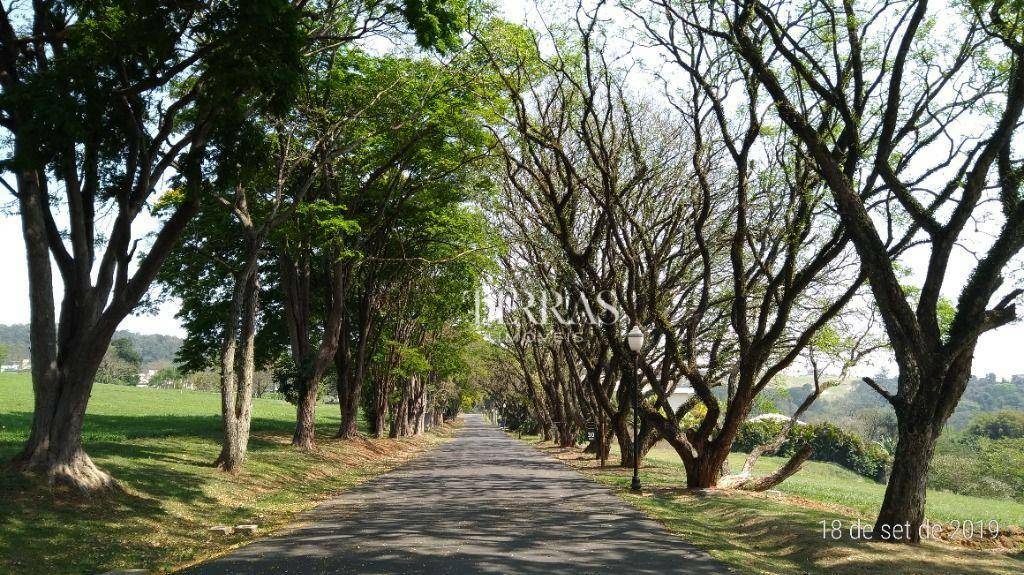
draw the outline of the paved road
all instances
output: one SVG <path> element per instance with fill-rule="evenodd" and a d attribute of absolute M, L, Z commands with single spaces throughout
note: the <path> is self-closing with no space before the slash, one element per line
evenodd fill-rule
<path fill-rule="evenodd" d="M 468 415 L 463 429 L 454 440 L 400 468 L 315 509 L 303 519 L 304 526 L 282 535 L 253 543 L 229 555 L 184 572 L 191 575 L 379 574 L 454 575 L 491 574 L 543 575 L 600 573 L 629 574 L 725 574 L 726 569 L 702 552 L 682 542 L 657 523 L 644 517 L 610 492 L 562 464 L 487 424 L 480 416 Z"/>

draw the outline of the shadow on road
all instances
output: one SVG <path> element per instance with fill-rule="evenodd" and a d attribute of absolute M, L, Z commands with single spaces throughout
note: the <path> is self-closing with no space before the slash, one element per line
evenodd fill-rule
<path fill-rule="evenodd" d="M 184 571 L 193 575 L 236 574 L 500 574 L 547 575 L 564 573 L 695 574 L 727 573 L 726 569 L 701 551 L 691 547 L 633 509 L 605 489 L 490 426 L 477 416 L 467 416 L 466 425 L 457 438 L 430 454 L 316 509 L 302 519 L 306 525 L 283 535 L 260 541 L 215 561 Z"/>

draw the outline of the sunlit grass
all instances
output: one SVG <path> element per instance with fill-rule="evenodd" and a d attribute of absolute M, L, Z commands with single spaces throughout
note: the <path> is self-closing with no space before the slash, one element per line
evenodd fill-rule
<path fill-rule="evenodd" d="M 85 426 L 85 448 L 98 465 L 113 474 L 125 487 L 126 493 L 89 501 L 56 492 L 32 479 L 7 471 L 0 475 L 0 573 L 45 573 L 54 575 L 104 572 L 116 568 L 144 568 L 162 572 L 244 543 L 245 536 L 211 537 L 206 530 L 212 525 L 260 524 L 262 533 L 285 525 L 299 512 L 348 487 L 383 472 L 437 441 L 435 437 L 413 439 L 341 441 L 330 439 L 337 430 L 339 415 L 337 405 L 321 405 L 317 417 L 319 451 L 307 454 L 289 446 L 295 414 L 293 405 L 277 400 L 256 400 L 249 458 L 243 472 L 235 477 L 218 471 L 210 465 L 220 451 L 219 394 L 98 385 L 93 391 Z M 32 405 L 31 383 L 25 374 L 0 374 L 0 460 L 6 461 L 15 454 L 27 437 Z"/>
<path fill-rule="evenodd" d="M 932 541 L 919 546 L 901 546 L 855 540 L 845 534 L 839 541 L 823 537 L 822 522 L 842 521 L 847 528 L 858 520 L 870 525 L 885 487 L 832 464 L 809 462 L 799 474 L 778 487 L 779 495 L 714 491 L 706 494 L 687 492 L 681 466 L 672 449 L 657 447 L 648 457 L 640 473 L 645 492 L 638 497 L 629 490 L 631 470 L 616 467 L 617 455 L 613 454 L 608 467 L 600 467 L 590 455 L 535 442 L 537 438 L 525 438 L 543 450 L 565 461 L 596 481 L 609 485 L 625 500 L 666 525 L 668 529 L 729 565 L 734 572 L 747 574 L 910 575 L 1014 575 L 1024 572 L 1020 538 L 1008 549 L 978 549 Z M 929 495 L 928 515 L 934 522 L 955 519 L 998 519 L 1003 526 L 1019 521 L 1024 514 L 1019 503 L 966 497 L 935 491 Z M 781 460 L 765 457 L 754 471 L 761 473 L 774 469 Z M 744 454 L 734 454 L 730 462 L 735 470 L 743 464 Z"/>
<path fill-rule="evenodd" d="M 834 464 L 810 461 L 805 463 L 801 471 L 775 488 L 782 493 L 824 503 L 845 506 L 868 518 L 872 518 L 876 514 L 884 496 L 885 489 L 884 485 Z M 1004 526 L 1015 525 L 1024 527 L 1024 505 L 1018 501 L 965 496 L 939 490 L 930 490 L 927 497 L 926 516 L 935 521 L 986 521 L 995 520 Z M 679 474 L 683 473 L 682 466 L 675 452 L 668 447 L 658 446 L 649 455 L 650 461 L 678 469 Z M 761 457 L 753 472 L 758 475 L 770 473 L 785 463 L 785 459 L 772 457 Z M 747 455 L 734 452 L 730 457 L 730 465 L 735 470 L 740 470 Z"/>

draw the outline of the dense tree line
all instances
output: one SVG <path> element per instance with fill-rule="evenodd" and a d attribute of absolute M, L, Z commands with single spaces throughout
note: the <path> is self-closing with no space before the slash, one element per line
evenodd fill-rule
<path fill-rule="evenodd" d="M 611 436 L 619 442 L 625 465 L 633 442 L 667 441 L 679 455 L 690 487 L 766 488 L 796 471 L 809 452 L 800 451 L 768 478 L 749 476 L 758 455 L 777 451 L 791 428 L 752 452 L 739 474 L 728 469 L 726 456 L 742 423 L 772 392 L 772 379 L 797 363 L 815 375 L 792 414 L 795 421 L 867 354 L 886 346 L 899 369 L 894 386 L 863 379 L 895 419 L 894 461 L 877 527 L 910 524 L 907 541 L 916 541 L 923 514 L 929 465 L 940 435 L 967 391 L 978 337 L 1016 319 L 1015 304 L 1022 292 L 1012 282 L 1024 238 L 1021 158 L 1015 149 L 1024 101 L 1020 10 L 1011 2 L 974 2 L 953 8 L 958 16 L 939 28 L 930 4 L 728 1 L 697 3 L 654 0 L 647 2 L 579 4 L 574 21 L 530 38 L 517 63 L 494 58 L 513 105 L 501 129 L 504 190 L 494 215 L 514 249 L 503 262 L 501 286 L 523 288 L 509 299 L 507 348 L 522 372 L 511 419 L 530 419 L 563 444 L 575 443 L 583 426 L 596 426 L 598 454 Z M 607 39 L 608 13 L 622 15 L 664 59 L 644 70 Z M 629 396 L 642 387 L 640 429 L 626 428 Z M 625 346 L 625 333 L 636 324 L 647 333 L 647 343 L 634 357 Z M 536 318 L 537 300 L 529 291 L 542 292 L 558 313 Z M 596 302 L 611 295 L 620 315 L 604 317 Z M 693 390 L 683 402 L 670 401 L 682 384 Z M 957 282 L 952 269 L 966 266 L 971 272 Z M 921 270 L 907 270 L 906 261 L 923 262 Z"/>
<path fill-rule="evenodd" d="M 161 334 L 144 334 L 123 330 L 116 330 L 112 339 L 128 339 L 139 353 L 144 365 L 163 364 L 173 363 L 183 340 L 179 337 Z M 7 346 L 9 352 L 7 358 L 12 361 L 18 361 L 31 358 L 29 324 L 12 324 L 10 325 L 0 325 L 0 344 Z"/>
<path fill-rule="evenodd" d="M 180 317 L 189 333 L 177 354 L 184 372 L 218 372 L 225 441 L 216 465 L 235 472 L 244 464 L 258 372 L 269 372 L 296 407 L 295 448 L 316 448 L 315 415 L 326 392 L 338 397 L 341 439 L 356 436 L 361 412 L 376 437 L 416 434 L 468 404 L 485 402 L 509 422 L 569 446 L 593 430 L 587 449 L 604 461 L 616 443 L 624 466 L 662 440 L 677 453 L 690 488 L 769 489 L 798 471 L 814 446 L 793 449 L 779 469 L 761 478 L 751 474 L 759 457 L 782 450 L 796 422 L 868 355 L 886 347 L 899 370 L 893 382 L 863 378 L 893 428 L 893 463 L 878 527 L 909 524 L 912 542 L 923 517 L 929 467 L 942 431 L 966 398 L 978 338 L 1016 319 L 1016 267 L 1024 241 L 1023 163 L 1016 148 L 1024 105 L 1022 16 L 1016 2 L 979 0 L 946 8 L 960 17 L 939 30 L 929 3 L 731 0 L 580 3 L 569 20 L 539 31 L 503 22 L 475 3 L 294 0 L 163 3 L 44 0 L 0 10 L 0 119 L 10 153 L 3 161 L 4 184 L 17 200 L 27 251 L 35 412 L 19 467 L 90 493 L 116 486 L 85 454 L 80 437 L 90 391 L 101 366 L 135 361 L 123 343 L 111 348 L 119 322 L 146 301 L 153 283 L 183 302 Z M 741 470 L 730 470 L 727 459 L 747 419 L 778 398 L 773 383 L 794 367 L 813 374 L 776 434 L 752 448 Z M 658 55 L 640 67 L 605 24 L 611 12 Z M 471 324 L 485 277 L 501 315 L 487 327 Z M 142 214 L 155 216 L 159 225 L 150 238 L 137 237 Z M 647 336 L 638 352 L 628 346 L 624 335 L 636 326 Z M 50 289 L 56 276 L 64 291 L 59 303 Z M 961 285 L 951 280 L 955 269 L 969 269 Z"/>
<path fill-rule="evenodd" d="M 103 1 L 82 2 L 43 1 L 0 9 L 0 118 L 10 153 L 3 161 L 4 185 L 17 199 L 25 239 L 31 294 L 31 352 L 36 403 L 31 434 L 17 466 L 88 493 L 117 487 L 114 478 L 94 465 L 82 447 L 81 432 L 91 388 L 101 367 L 138 364 L 126 341 L 113 339 L 119 321 L 143 304 L 155 279 L 184 301 L 183 315 L 189 334 L 178 354 L 186 370 L 218 365 L 224 417 L 224 448 L 217 464 L 234 472 L 244 463 L 256 367 L 288 360 L 287 375 L 297 391 L 296 446 L 314 447 L 313 415 L 324 375 L 333 369 L 343 407 L 343 437 L 354 433 L 356 408 L 369 370 L 392 359 L 379 378 L 392 377 L 401 415 L 396 434 L 414 433 L 458 409 L 464 368 L 444 345 L 466 337 L 465 319 L 475 278 L 485 264 L 485 230 L 470 201 L 485 189 L 473 169 L 486 146 L 476 66 L 450 65 L 448 54 L 461 54 L 458 35 L 471 16 L 463 2 L 406 3 L 266 0 L 175 4 Z M 396 46 L 395 56 L 361 53 L 360 41 L 383 37 Z M 159 224 L 149 238 L 136 236 L 141 215 L 155 215 Z M 63 285 L 62 301 L 57 302 L 51 289 L 54 267 Z M 402 317 L 412 326 L 404 329 L 390 322 Z"/>

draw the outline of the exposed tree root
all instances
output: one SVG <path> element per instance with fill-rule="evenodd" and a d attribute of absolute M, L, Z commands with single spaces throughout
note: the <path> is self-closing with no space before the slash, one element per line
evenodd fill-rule
<path fill-rule="evenodd" d="M 45 477 L 50 485 L 68 488 L 86 496 L 95 496 L 124 491 L 121 485 L 108 473 L 99 468 L 84 451 L 79 450 L 70 456 L 60 459 L 44 454 L 26 461 L 17 462 L 15 466 L 23 473 L 40 475 Z"/>

